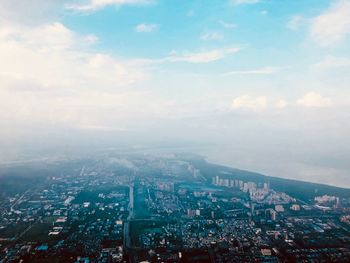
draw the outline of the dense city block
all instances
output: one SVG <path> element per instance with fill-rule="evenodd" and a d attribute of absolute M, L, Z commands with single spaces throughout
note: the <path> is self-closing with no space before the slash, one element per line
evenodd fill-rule
<path fill-rule="evenodd" d="M 184 262 L 350 262 L 350 190 L 328 186 L 274 178 L 208 163 L 199 157 L 186 154 L 148 155 L 134 154 L 130 155 L 107 155 L 99 158 L 79 160 L 59 160 L 37 164 L 18 164 L 3 168 L 1 172 L 0 221 L 0 262 Z"/>

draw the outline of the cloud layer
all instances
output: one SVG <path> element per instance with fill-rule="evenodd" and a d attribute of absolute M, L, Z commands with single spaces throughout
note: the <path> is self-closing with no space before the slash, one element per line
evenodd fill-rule
<path fill-rule="evenodd" d="M 335 1 L 332 5 L 327 11 L 316 17 L 312 21 L 310 33 L 314 40 L 320 45 L 326 47 L 338 44 L 339 43 L 344 40 L 345 36 L 346 38 L 350 32 L 350 2 L 346 0 L 342 0 L 338 1 Z"/>
<path fill-rule="evenodd" d="M 88 2 L 86 3 L 70 4 L 66 4 L 66 9 L 77 11 L 84 11 L 82 12 L 90 11 L 94 11 L 100 9 L 102 9 L 108 6 L 112 6 L 133 5 L 144 5 L 152 3 L 152 1 L 150 0 L 88 0 Z"/>
<path fill-rule="evenodd" d="M 327 2 L 311 1 L 306 5 L 300 1 L 289 2 L 245 0 L 209 1 L 205 4 L 195 1 L 102 0 L 34 0 L 30 1 L 2 0 L 0 7 L 0 158 L 8 158 L 11 151 L 22 142 L 31 149 L 58 145 L 64 148 L 77 140 L 78 148 L 95 143 L 93 147 L 111 146 L 145 144 L 152 146 L 166 142 L 175 145 L 209 145 L 219 151 L 224 147 L 237 150 L 234 154 L 222 154 L 221 158 L 231 158 L 231 165 L 249 169 L 253 168 L 274 175 L 306 176 L 318 180 L 317 174 L 343 177 L 344 171 L 349 170 L 349 135 L 350 75 L 349 24 L 350 10 L 349 1 L 334 0 Z"/>
<path fill-rule="evenodd" d="M 136 32 L 145 33 L 149 33 L 157 29 L 158 27 L 158 25 L 156 24 L 152 24 L 140 23 L 142 24 L 138 24 L 135 28 Z"/>

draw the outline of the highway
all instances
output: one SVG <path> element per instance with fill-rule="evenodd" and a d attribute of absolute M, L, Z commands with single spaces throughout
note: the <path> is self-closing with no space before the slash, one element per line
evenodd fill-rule
<path fill-rule="evenodd" d="M 131 239 L 130 234 L 130 222 L 134 217 L 134 186 L 132 183 L 129 187 L 129 201 L 128 210 L 129 214 L 127 219 L 125 223 L 124 221 L 123 238 L 123 243 L 124 251 L 129 257 L 129 262 L 134 262 L 133 256 L 132 253 Z"/>

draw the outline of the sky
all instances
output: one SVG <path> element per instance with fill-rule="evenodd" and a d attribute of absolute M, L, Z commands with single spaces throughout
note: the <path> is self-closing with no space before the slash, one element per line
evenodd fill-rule
<path fill-rule="evenodd" d="M 21 158 L 29 153 L 56 154 L 72 148 L 88 151 L 101 147 L 123 146 L 138 147 L 183 147 L 202 154 L 212 161 L 275 176 L 350 187 L 350 1 L 346 0 L 187 0 L 34 0 L 30 1 L 0 0 L 0 158 L 4 162 Z"/>

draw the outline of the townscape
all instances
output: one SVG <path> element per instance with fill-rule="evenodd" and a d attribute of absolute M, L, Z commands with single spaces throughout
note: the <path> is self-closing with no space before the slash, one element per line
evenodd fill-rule
<path fill-rule="evenodd" d="M 11 184 L 7 183 L 7 191 L 2 191 L 0 202 L 0 262 L 164 262 L 345 262 L 350 260 L 350 191 L 330 186 L 330 193 L 325 193 L 321 186 L 310 184 L 305 188 L 309 195 L 302 199 L 302 194 L 293 188 L 288 192 L 282 191 L 274 179 L 208 163 L 197 156 L 169 154 L 165 155 L 137 155 L 108 157 L 93 159 L 56 162 L 50 165 L 56 167 L 44 175 L 39 175 L 35 182 L 28 183 L 22 188 L 11 189 Z M 303 182 L 296 182 L 299 188 L 304 189 Z"/>

